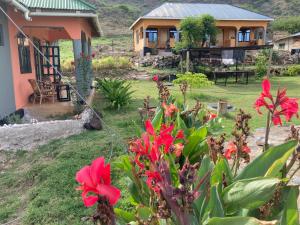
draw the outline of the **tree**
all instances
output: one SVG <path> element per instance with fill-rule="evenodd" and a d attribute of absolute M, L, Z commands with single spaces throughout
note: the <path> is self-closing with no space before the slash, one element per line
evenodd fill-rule
<path fill-rule="evenodd" d="M 300 32 L 300 16 L 291 16 L 293 17 L 288 17 L 280 18 L 276 20 L 272 23 L 272 30 L 277 31 L 286 31 L 290 33 L 290 34 L 294 34 L 295 33 Z"/>
<path fill-rule="evenodd" d="M 186 47 L 190 48 L 191 47 L 198 47 L 201 46 L 202 48 L 207 41 L 215 39 L 215 38 L 217 34 L 217 29 L 214 17 L 213 17 L 209 15 L 204 15 L 200 17 L 189 17 L 181 21 L 180 27 L 182 34 L 182 41 L 177 45 L 181 48 Z"/>

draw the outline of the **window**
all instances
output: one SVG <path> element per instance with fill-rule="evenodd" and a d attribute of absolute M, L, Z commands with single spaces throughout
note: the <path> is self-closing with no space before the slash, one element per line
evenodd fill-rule
<path fill-rule="evenodd" d="M 280 43 L 279 45 L 279 49 L 282 50 L 286 49 L 285 48 L 285 43 Z"/>
<path fill-rule="evenodd" d="M 172 28 L 169 30 L 170 34 L 170 38 L 173 39 L 171 38 L 176 39 L 177 32 L 176 28 Z"/>
<path fill-rule="evenodd" d="M 158 39 L 158 33 L 157 29 L 147 29 L 146 32 L 146 39 L 147 37 L 149 42 L 154 42 L 156 43 Z"/>
<path fill-rule="evenodd" d="M 248 29 L 244 30 L 240 30 L 238 36 L 238 41 L 241 42 L 250 42 L 250 35 L 251 31 Z"/>
<path fill-rule="evenodd" d="M 136 34 L 136 44 L 139 44 L 139 31 L 137 29 Z"/>
<path fill-rule="evenodd" d="M 3 26 L 4 25 L 0 24 L 0 46 L 4 46 L 4 39 Z"/>
<path fill-rule="evenodd" d="M 29 40 L 21 34 L 19 34 L 17 38 L 18 42 L 19 64 L 20 62 L 20 72 L 23 74 L 32 72 L 31 63 L 31 56 L 30 51 Z"/>

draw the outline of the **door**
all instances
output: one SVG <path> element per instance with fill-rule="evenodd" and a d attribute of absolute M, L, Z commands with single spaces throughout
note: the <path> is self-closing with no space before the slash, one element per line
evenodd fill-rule
<path fill-rule="evenodd" d="M 52 78 L 54 83 L 58 83 L 61 81 L 61 77 L 59 73 L 61 72 L 60 53 L 60 51 L 59 46 L 40 46 L 40 49 L 43 53 L 47 59 L 47 61 L 43 56 L 39 56 L 41 57 L 41 70 L 42 76 L 47 76 Z"/>
<path fill-rule="evenodd" d="M 10 50 L 10 45 L 8 33 L 8 24 L 7 19 L 4 14 L 0 10 L 0 119 L 12 113 L 16 110 L 14 92 L 13 78 L 12 71 L 12 66 Z M 5 9 L 4 5 L 0 1 L 0 6 Z M 18 40 L 14 39 L 16 42 Z"/>

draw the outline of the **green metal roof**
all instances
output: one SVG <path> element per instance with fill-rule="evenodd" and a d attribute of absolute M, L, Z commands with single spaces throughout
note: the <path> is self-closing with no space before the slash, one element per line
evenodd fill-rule
<path fill-rule="evenodd" d="M 97 9 L 93 5 L 83 0 L 17 0 L 27 8 L 45 9 L 54 10 L 61 10 L 90 11 L 94 11 Z"/>

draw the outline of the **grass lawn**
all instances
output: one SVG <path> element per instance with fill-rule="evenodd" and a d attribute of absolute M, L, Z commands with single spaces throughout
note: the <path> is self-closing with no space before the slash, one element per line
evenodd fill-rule
<path fill-rule="evenodd" d="M 80 193 L 76 192 L 75 172 L 98 156 L 104 156 L 108 158 L 112 155 L 112 162 L 118 160 L 118 156 L 125 154 L 125 148 L 120 143 L 135 134 L 136 125 L 140 125 L 139 116 L 136 109 L 142 106 L 143 100 L 147 95 L 152 97 L 152 105 L 156 104 L 157 91 L 153 82 L 145 81 L 133 81 L 133 87 L 135 91 L 133 103 L 127 108 L 116 112 L 105 108 L 105 103 L 99 98 L 95 98 L 95 107 L 103 110 L 105 123 L 118 133 L 117 137 L 113 135 L 111 129 L 95 132 L 86 132 L 80 135 L 56 141 L 41 147 L 36 152 L 28 152 L 20 151 L 16 153 L 9 153 L 0 152 L 0 160 L 2 155 L 8 158 L 4 168 L 0 163 L 0 225 L 16 218 L 21 218 L 20 224 L 46 224 L 75 225 L 84 224 L 81 219 L 92 214 L 93 209 L 86 210 L 81 201 Z M 210 88 L 194 89 L 189 93 L 189 105 L 192 107 L 196 98 L 204 103 L 215 102 L 220 98 L 225 99 L 238 108 L 242 108 L 253 115 L 257 114 L 253 108 L 253 104 L 261 90 L 260 81 L 251 81 L 248 86 L 244 85 L 214 86 Z M 288 95 L 292 97 L 300 97 L 299 85 L 300 81 L 298 77 L 291 78 L 279 77 L 273 79 L 274 88 L 280 86 L 288 88 Z M 113 169 L 113 183 L 122 190 L 123 196 L 117 207 L 127 208 L 131 207 L 126 193 L 127 181 L 122 172 Z M 225 132 L 229 133 L 234 124 L 233 118 L 235 113 L 230 113 L 224 120 Z M 264 127 L 265 116 L 255 116 L 251 123 L 252 128 Z M 178 86 L 173 86 L 170 92 L 179 99 L 181 98 Z M 299 125 L 299 120 L 295 121 Z"/>

